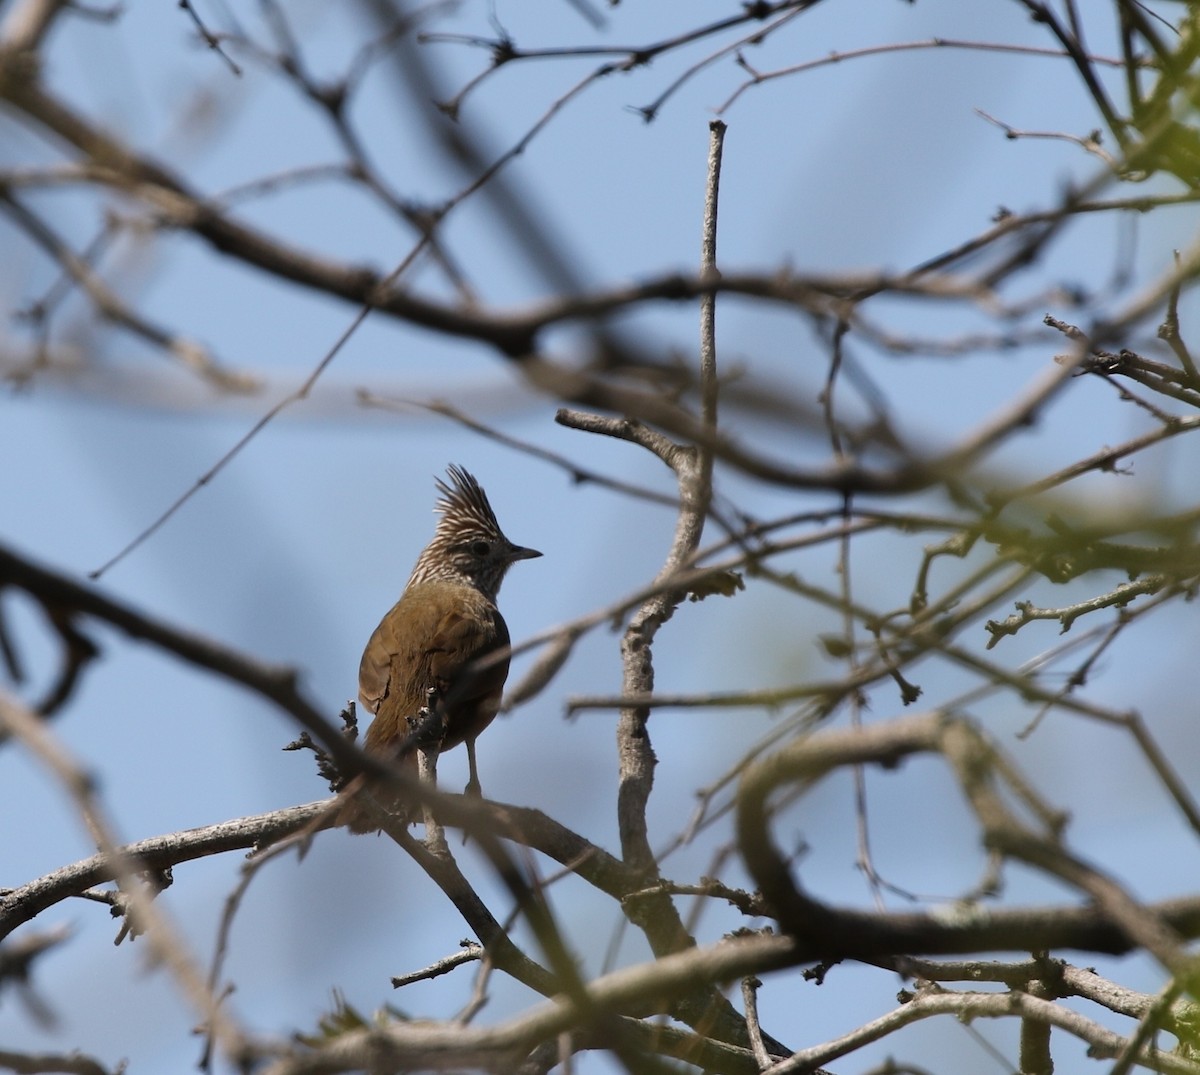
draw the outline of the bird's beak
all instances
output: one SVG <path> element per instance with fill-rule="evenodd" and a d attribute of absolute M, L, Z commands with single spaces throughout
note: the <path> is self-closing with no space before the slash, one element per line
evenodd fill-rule
<path fill-rule="evenodd" d="M 539 551 L 533 549 L 513 545 L 510 547 L 509 558 L 512 561 L 516 561 L 541 557 L 543 554 Z"/>

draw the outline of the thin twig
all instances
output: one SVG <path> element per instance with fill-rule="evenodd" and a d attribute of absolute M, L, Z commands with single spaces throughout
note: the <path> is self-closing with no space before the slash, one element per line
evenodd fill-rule
<path fill-rule="evenodd" d="M 458 952 L 439 960 L 424 968 L 391 978 L 392 987 L 398 989 L 408 985 L 438 977 L 466 963 L 482 961 L 485 951 L 479 944 L 469 941 L 462 941 Z"/>

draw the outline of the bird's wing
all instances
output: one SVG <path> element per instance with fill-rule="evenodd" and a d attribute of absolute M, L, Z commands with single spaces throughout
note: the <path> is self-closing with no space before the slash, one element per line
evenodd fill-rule
<path fill-rule="evenodd" d="M 473 740 L 493 719 L 498 709 L 509 666 L 509 636 L 505 623 L 491 603 L 473 615 L 452 613 L 444 618 L 427 653 L 429 682 L 438 692 L 437 703 L 446 715 L 447 723 L 442 749 L 450 749 L 465 740 Z"/>
<path fill-rule="evenodd" d="M 509 669 L 507 655 L 482 668 L 477 665 L 489 652 L 508 646 L 509 634 L 494 605 L 475 591 L 468 591 L 447 610 L 447 601 L 421 600 L 421 594 L 406 594 L 381 621 L 364 651 L 359 672 L 360 701 L 377 716 L 367 737 L 368 748 L 401 732 L 403 718 L 414 716 L 427 702 L 427 691 L 434 688 L 452 726 L 448 731 L 447 748 L 478 732 L 464 726 L 460 735 L 454 719 L 456 712 L 494 694 L 497 702 Z M 487 721 L 495 714 L 492 706 Z"/>

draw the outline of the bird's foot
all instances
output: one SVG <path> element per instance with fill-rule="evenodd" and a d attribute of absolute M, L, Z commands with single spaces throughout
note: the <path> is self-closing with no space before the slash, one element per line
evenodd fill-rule
<path fill-rule="evenodd" d="M 482 801 L 483 797 L 481 785 L 477 779 L 470 779 L 464 789 L 464 794 L 468 797 L 475 800 Z M 463 831 L 461 844 L 464 846 L 469 842 L 469 832 Z"/>

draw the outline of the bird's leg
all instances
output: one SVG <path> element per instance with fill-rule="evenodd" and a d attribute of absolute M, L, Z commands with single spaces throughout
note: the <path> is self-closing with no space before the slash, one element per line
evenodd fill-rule
<path fill-rule="evenodd" d="M 467 738 L 465 742 L 468 757 L 469 769 L 469 779 L 464 791 L 466 795 L 475 798 L 482 798 L 482 790 L 478 775 L 474 738 Z M 468 842 L 468 833 L 464 830 L 462 838 L 463 846 Z"/>
<path fill-rule="evenodd" d="M 464 790 L 467 795 L 482 799 L 482 789 L 478 774 L 474 738 L 469 738 L 465 742 L 468 757 L 469 769 L 469 780 Z"/>

